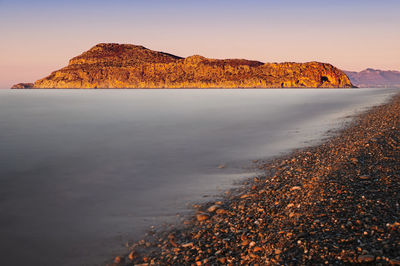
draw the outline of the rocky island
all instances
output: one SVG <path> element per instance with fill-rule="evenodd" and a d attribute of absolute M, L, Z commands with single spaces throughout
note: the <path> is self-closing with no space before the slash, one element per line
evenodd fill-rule
<path fill-rule="evenodd" d="M 19 83 L 14 85 L 10 88 L 13 89 L 26 89 L 33 88 L 34 84 L 32 83 Z"/>
<path fill-rule="evenodd" d="M 300 88 L 304 87 L 315 88 L 352 88 L 352 84 L 344 72 L 329 64 L 316 62 L 302 63 L 265 63 L 242 59 L 210 59 L 197 55 L 184 58 L 166 53 L 154 51 L 141 46 L 127 44 L 101 43 L 69 61 L 68 66 L 53 72 L 48 76 L 38 80 L 34 83 L 33 88 Z"/>

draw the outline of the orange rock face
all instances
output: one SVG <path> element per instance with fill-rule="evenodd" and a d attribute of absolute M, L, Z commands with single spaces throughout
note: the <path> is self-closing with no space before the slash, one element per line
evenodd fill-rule
<path fill-rule="evenodd" d="M 303 63 L 266 63 L 241 59 L 230 59 L 224 60 L 210 59 L 197 55 L 184 58 L 161 52 L 152 51 L 142 46 L 123 44 L 99 44 L 82 54 L 70 60 L 69 65 L 34 83 L 34 88 L 299 88 L 303 87 L 318 88 L 348 88 L 353 87 L 347 76 L 340 70 L 329 64 L 315 62 Z"/>

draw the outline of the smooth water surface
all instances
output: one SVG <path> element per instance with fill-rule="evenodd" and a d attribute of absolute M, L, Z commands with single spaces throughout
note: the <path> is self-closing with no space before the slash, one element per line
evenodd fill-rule
<path fill-rule="evenodd" d="M 151 224 L 157 225 L 188 211 L 187 204 L 208 199 L 203 195 L 217 195 L 248 174 L 251 160 L 268 158 L 320 140 L 329 129 L 340 127 L 345 117 L 387 100 L 397 90 L 387 89 L 354 89 L 192 90 L 0 90 L 0 265 L 98 265 L 122 251 L 126 240 L 140 238 Z M 219 164 L 225 164 L 227 168 L 217 169 Z"/>

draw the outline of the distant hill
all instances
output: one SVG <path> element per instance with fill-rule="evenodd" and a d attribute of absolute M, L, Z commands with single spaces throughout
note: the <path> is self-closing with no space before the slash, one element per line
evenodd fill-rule
<path fill-rule="evenodd" d="M 400 87 L 400 71 L 391 71 L 377 70 L 369 68 L 360 72 L 344 71 L 349 78 L 352 83 L 353 84 L 358 87 Z"/>
<path fill-rule="evenodd" d="M 19 83 L 14 85 L 10 88 L 13 89 L 28 89 L 33 87 L 35 85 L 32 83 Z"/>
<path fill-rule="evenodd" d="M 68 66 L 56 71 L 34 83 L 34 88 L 295 88 L 299 87 L 324 88 L 349 88 L 353 87 L 347 76 L 340 70 L 329 64 L 316 62 L 302 63 L 265 63 L 241 59 L 210 59 L 197 55 L 184 58 L 166 53 L 153 51 L 142 46 L 127 44 L 103 43 L 97 45 L 78 56 L 71 59 Z"/>

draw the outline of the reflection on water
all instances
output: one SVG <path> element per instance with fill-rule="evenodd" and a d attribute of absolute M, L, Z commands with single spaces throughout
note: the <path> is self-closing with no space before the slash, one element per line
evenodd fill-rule
<path fill-rule="evenodd" d="M 180 90 L 0 90 L 0 245 L 3 263 L 17 265 L 61 265 L 100 264 L 121 249 L 126 239 L 139 237 L 150 225 L 173 219 L 178 212 L 186 212 L 188 203 L 203 200 L 203 194 L 215 195 L 230 187 L 235 180 L 246 175 L 245 167 L 249 166 L 251 160 L 277 155 L 321 138 L 326 130 L 339 126 L 343 117 L 385 100 L 396 91 L 388 89 L 271 90 Z M 217 169 L 220 164 L 228 165 L 223 169 Z"/>

